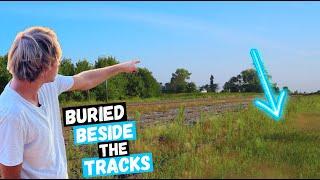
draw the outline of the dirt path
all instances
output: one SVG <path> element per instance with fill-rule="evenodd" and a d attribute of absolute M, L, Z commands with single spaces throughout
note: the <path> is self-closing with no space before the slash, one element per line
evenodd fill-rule
<path fill-rule="evenodd" d="M 179 107 L 184 106 L 185 108 L 184 113 L 185 119 L 187 123 L 193 123 L 200 119 L 201 112 L 206 113 L 215 114 L 219 114 L 224 112 L 237 111 L 240 109 L 246 108 L 251 101 L 251 99 L 235 99 L 231 100 L 223 100 L 212 102 L 207 100 L 202 102 L 203 101 L 188 101 L 188 103 L 184 102 L 177 102 L 166 104 L 165 103 L 161 104 L 154 104 L 146 103 L 146 107 L 153 109 L 147 106 L 157 106 L 158 110 L 142 112 L 140 114 L 140 118 L 136 119 L 141 126 L 146 126 L 165 123 L 172 121 L 176 118 L 179 113 Z M 128 114 L 128 119 L 133 119 L 135 117 L 132 104 L 127 104 L 129 113 Z M 171 108 L 164 108 L 168 106 Z M 141 107 L 141 104 L 137 105 Z M 161 109 L 161 105 L 164 106 Z"/>
<path fill-rule="evenodd" d="M 200 119 L 200 114 L 201 112 L 213 114 L 219 114 L 224 112 L 235 111 L 247 107 L 252 100 L 252 98 L 229 98 L 221 99 L 205 98 L 201 99 L 197 99 L 187 100 L 169 101 L 149 102 L 131 103 L 127 103 L 128 119 L 132 119 L 136 120 L 140 127 L 144 128 L 145 127 L 152 126 L 158 124 L 164 124 L 174 120 L 177 116 L 179 112 L 179 107 L 185 107 L 184 114 L 186 122 L 191 124 L 195 122 Z M 70 131 L 72 131 L 72 127 L 64 127 L 64 136 L 67 144 L 70 137 Z M 140 119 L 135 119 L 135 115 L 138 111 L 140 115 Z"/>

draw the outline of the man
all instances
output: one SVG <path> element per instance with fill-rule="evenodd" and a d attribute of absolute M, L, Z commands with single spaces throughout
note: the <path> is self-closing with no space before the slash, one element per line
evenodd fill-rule
<path fill-rule="evenodd" d="M 17 35 L 8 54 L 8 69 L 13 76 L 0 96 L 0 164 L 1 176 L 4 178 L 68 178 L 67 169 L 67 164 L 64 140 L 62 131 L 58 95 L 65 91 L 82 90 L 87 90 L 93 88 L 113 76 L 122 72 L 131 73 L 137 70 L 136 65 L 140 61 L 132 61 L 97 69 L 85 71 L 73 76 L 66 76 L 58 75 L 58 68 L 62 53 L 56 35 L 52 30 L 42 27 L 33 27 L 21 32 Z"/>

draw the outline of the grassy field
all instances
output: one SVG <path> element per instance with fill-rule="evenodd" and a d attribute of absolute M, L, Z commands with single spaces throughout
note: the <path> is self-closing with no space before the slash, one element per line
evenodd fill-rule
<path fill-rule="evenodd" d="M 179 103 L 179 110 L 175 119 L 167 123 L 146 127 L 141 122 L 141 114 L 136 108 L 134 116 L 137 121 L 137 140 L 130 142 L 130 153 L 152 152 L 155 172 L 125 176 L 125 178 L 320 178 L 320 95 L 311 96 L 296 96 L 289 99 L 284 116 L 284 121 L 275 122 L 258 110 L 250 103 L 244 108 L 232 112 L 214 113 L 207 112 L 201 113 L 198 122 L 191 124 L 185 122 L 185 109 L 188 103 Z M 71 131 L 66 131 L 68 165 L 70 178 L 82 178 L 81 169 L 81 157 L 98 157 L 96 145 L 74 146 Z M 175 101 L 182 101 L 190 99 L 196 100 L 201 98 L 201 103 L 205 98 L 212 99 L 227 99 L 231 101 L 235 98 L 248 98 L 256 94 L 249 94 L 245 95 L 238 94 L 231 96 L 208 95 L 172 97 L 147 100 L 145 102 Z M 124 176 L 116 176 L 107 178 L 123 178 Z M 68 106 L 77 104 L 68 103 L 62 106 Z M 148 112 L 154 110 L 147 105 Z M 143 102 L 131 100 L 130 103 Z M 130 111 L 130 105 L 127 110 Z"/>

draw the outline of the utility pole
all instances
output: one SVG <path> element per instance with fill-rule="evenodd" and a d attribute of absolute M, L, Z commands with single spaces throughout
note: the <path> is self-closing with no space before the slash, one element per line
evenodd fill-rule
<path fill-rule="evenodd" d="M 107 79 L 106 81 L 106 100 L 108 103 L 108 99 L 107 86 Z"/>

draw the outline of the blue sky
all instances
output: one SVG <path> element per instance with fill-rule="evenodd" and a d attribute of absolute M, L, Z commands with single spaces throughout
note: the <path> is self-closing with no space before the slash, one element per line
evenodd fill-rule
<path fill-rule="evenodd" d="M 249 52 L 251 48 L 258 48 L 264 61 L 266 68 L 272 77 L 272 81 L 278 83 L 280 87 L 287 86 L 292 90 L 311 92 L 320 89 L 320 25 L 318 21 L 320 17 L 320 3 L 316 2 L 22 2 L 0 2 L 0 9 L 1 24 L 0 33 L 0 54 L 4 55 L 9 49 L 17 33 L 28 27 L 36 25 L 49 27 L 56 31 L 63 50 L 63 57 L 71 58 L 75 62 L 86 57 L 92 64 L 100 56 L 114 56 L 121 62 L 137 58 L 141 60 L 140 67 L 145 67 L 150 70 L 158 81 L 164 83 L 170 81 L 171 75 L 177 68 L 186 68 L 192 73 L 191 80 L 199 86 L 209 82 L 210 73 L 214 75 L 215 79 L 221 89 L 225 82 L 245 69 L 254 67 Z"/>

